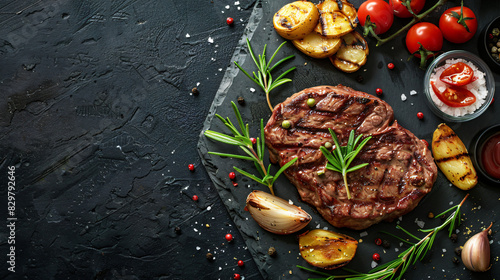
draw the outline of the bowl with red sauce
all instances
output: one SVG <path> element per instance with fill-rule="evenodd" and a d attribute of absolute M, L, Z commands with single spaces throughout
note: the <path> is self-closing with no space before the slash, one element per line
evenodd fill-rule
<path fill-rule="evenodd" d="M 470 151 L 471 153 L 474 166 L 478 169 L 480 175 L 493 183 L 500 184 L 500 123 L 487 128 L 480 132 L 474 137 Z"/>

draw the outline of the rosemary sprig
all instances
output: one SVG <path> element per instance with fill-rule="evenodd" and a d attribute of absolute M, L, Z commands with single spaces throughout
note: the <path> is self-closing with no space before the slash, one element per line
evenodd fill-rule
<path fill-rule="evenodd" d="M 468 196 L 468 193 L 460 204 L 452 207 L 435 217 L 437 218 L 447 214 L 452 211 L 453 211 L 443 224 L 434 228 L 428 229 L 419 229 L 420 232 L 428 233 L 422 239 L 412 234 L 398 225 L 396 228 L 400 229 L 411 238 L 416 240 L 416 243 L 411 242 L 387 232 L 383 232 L 402 241 L 411 245 L 408 249 L 399 254 L 397 258 L 387 263 L 381 265 L 373 269 L 367 273 L 356 273 L 348 275 L 336 275 L 338 276 L 327 275 L 323 272 L 314 270 L 297 265 L 299 268 L 328 277 L 324 278 L 309 278 L 309 280 L 313 279 L 318 280 L 327 280 L 344 278 L 348 280 L 389 279 L 401 280 L 404 274 L 410 266 L 415 264 L 418 260 L 422 261 L 426 254 L 432 247 L 438 232 L 448 227 L 449 235 L 461 224 L 461 208 Z M 353 273 L 352 270 L 346 270 Z"/>
<path fill-rule="evenodd" d="M 250 138 L 249 128 L 248 124 L 244 124 L 240 113 L 234 102 L 231 102 L 241 133 L 233 124 L 229 118 L 224 119 L 224 118 L 217 114 L 216 115 L 229 129 L 233 134 L 233 136 L 228 135 L 210 130 L 205 130 L 204 135 L 209 138 L 227 144 L 239 146 L 244 151 L 246 155 L 240 155 L 215 152 L 209 152 L 209 154 L 246 160 L 253 161 L 256 168 L 261 176 L 261 177 L 256 176 L 241 169 L 236 167 L 232 167 L 240 173 L 268 187 L 274 196 L 273 185 L 280 174 L 299 159 L 295 158 L 284 165 L 277 171 L 275 175 L 270 175 L 271 163 L 266 170 L 263 158 L 264 158 L 265 148 L 264 128 L 263 119 L 261 119 L 260 126 L 260 136 L 256 140 L 256 146 L 255 150 L 252 141 Z"/>
<path fill-rule="evenodd" d="M 338 139 L 334 131 L 329 128 L 329 131 L 333 139 L 335 145 L 335 149 L 331 152 L 323 146 L 320 147 L 320 149 L 328 161 L 326 168 L 340 173 L 342 174 L 346 191 L 348 199 L 351 199 L 351 197 L 347 181 L 347 173 L 357 170 L 363 167 L 368 165 L 368 163 L 359 164 L 359 165 L 349 168 L 349 166 L 353 160 L 358 154 L 360 151 L 371 138 L 371 136 L 364 138 L 358 146 L 358 143 L 361 139 L 363 135 L 361 134 L 354 138 L 354 130 L 351 130 L 349 137 L 348 142 L 346 146 L 340 146 Z"/>
<path fill-rule="evenodd" d="M 254 53 L 249 40 L 247 38 L 247 44 L 249 52 L 252 58 L 258 69 L 257 75 L 254 71 L 253 73 L 253 77 L 246 71 L 235 61 L 235 65 L 249 78 L 263 89 L 266 95 L 267 102 L 270 109 L 272 112 L 273 108 L 270 102 L 269 95 L 270 91 L 279 86 L 292 80 L 288 78 L 282 78 L 287 74 L 292 71 L 296 69 L 296 67 L 293 67 L 287 70 L 278 77 L 278 78 L 273 81 L 271 73 L 277 66 L 286 61 L 294 57 L 294 55 L 291 55 L 282 59 L 275 64 L 270 68 L 271 63 L 278 52 L 281 48 L 286 42 L 286 41 L 281 44 L 276 50 L 269 61 L 267 61 L 266 56 L 266 52 L 267 44 L 264 46 L 262 54 L 259 54 L 257 59 Z"/>

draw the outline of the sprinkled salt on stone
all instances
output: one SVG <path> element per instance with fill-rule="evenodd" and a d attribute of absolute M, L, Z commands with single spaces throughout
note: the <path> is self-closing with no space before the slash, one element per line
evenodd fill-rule
<path fill-rule="evenodd" d="M 188 33 L 186 33 L 185 37 L 188 38 L 190 38 L 190 34 Z"/>
<path fill-rule="evenodd" d="M 208 206 L 207 209 L 207 211 L 210 211 L 211 210 L 211 206 Z"/>
<path fill-rule="evenodd" d="M 216 59 L 212 57 L 211 60 L 212 61 L 216 61 Z"/>
<path fill-rule="evenodd" d="M 222 267 L 219 267 L 219 271 L 222 270 Z"/>
<path fill-rule="evenodd" d="M 445 248 L 442 249 L 442 250 L 444 254 L 447 250 Z"/>
<path fill-rule="evenodd" d="M 413 90 L 411 90 L 410 93 L 410 95 L 416 95 L 417 93 L 417 91 Z"/>
<path fill-rule="evenodd" d="M 457 229 L 454 231 L 458 234 L 460 231 L 461 230 Z"/>
<path fill-rule="evenodd" d="M 173 154 L 175 153 L 175 149 L 170 153 Z"/>
<path fill-rule="evenodd" d="M 202 248 L 198 246 L 197 245 L 196 250 L 200 250 Z"/>
<path fill-rule="evenodd" d="M 401 216 L 397 218 L 399 219 L 397 220 L 402 221 L 403 217 Z"/>
<path fill-rule="evenodd" d="M 490 240 L 489 243 L 492 244 L 493 244 L 493 240 Z"/>
<path fill-rule="evenodd" d="M 453 201 L 451 201 L 450 200 L 449 205 L 453 205 Z"/>
<path fill-rule="evenodd" d="M 478 210 L 481 209 L 481 206 L 478 206 L 477 208 Z"/>
<path fill-rule="evenodd" d="M 214 41 L 212 37 L 208 37 L 208 41 L 209 43 L 213 43 Z"/>
<path fill-rule="evenodd" d="M 407 99 L 406 95 L 405 94 L 401 94 L 401 99 L 402 101 L 406 101 Z"/>
<path fill-rule="evenodd" d="M 378 265 L 377 262 L 373 261 L 371 263 L 371 268 L 374 268 Z"/>
<path fill-rule="evenodd" d="M 240 10 L 241 10 L 241 7 L 238 6 L 237 9 Z M 243 21 L 241 18 L 240 21 Z"/>
<path fill-rule="evenodd" d="M 417 220 L 419 219 L 417 218 L 416 217 L 415 222 L 420 228 L 423 228 L 425 224 L 425 222 L 421 220 Z"/>
<path fill-rule="evenodd" d="M 195 228 L 192 229 L 196 232 L 197 232 L 199 231 Z"/>
<path fill-rule="evenodd" d="M 319 229 L 320 228 L 320 224 L 317 224 L 316 228 Z M 500 241 L 499 242 L 500 244 Z"/>
<path fill-rule="evenodd" d="M 221 68 L 219 68 L 218 71 L 220 72 L 224 69 Z"/>
<path fill-rule="evenodd" d="M 403 246 L 403 242 L 400 242 L 399 245 L 400 246 L 402 247 Z"/>
<path fill-rule="evenodd" d="M 328 228 L 326 227 L 324 227 L 323 230 L 328 230 Z"/>
<path fill-rule="evenodd" d="M 360 237 L 364 237 L 368 235 L 368 233 L 369 232 L 365 231 L 360 233 Z"/>
<path fill-rule="evenodd" d="M 226 9 L 230 9 L 230 6 L 228 5 L 225 6 Z"/>
<path fill-rule="evenodd" d="M 231 202 L 231 199 L 228 199 L 229 202 Z"/>
<path fill-rule="evenodd" d="M 397 252 L 400 250 L 397 248 L 394 249 L 396 253 Z"/>
<path fill-rule="evenodd" d="M 291 199 L 290 198 L 288 203 L 291 205 L 293 205 L 293 203 Z"/>
<path fill-rule="evenodd" d="M 252 88 L 248 89 L 252 92 L 255 92 L 255 88 L 250 87 Z"/>
<path fill-rule="evenodd" d="M 240 5 L 240 2 L 239 1 L 235 1 L 234 4 L 235 5 Z"/>
<path fill-rule="evenodd" d="M 196 82 L 198 83 L 195 85 L 199 86 L 200 84 L 200 82 Z"/>

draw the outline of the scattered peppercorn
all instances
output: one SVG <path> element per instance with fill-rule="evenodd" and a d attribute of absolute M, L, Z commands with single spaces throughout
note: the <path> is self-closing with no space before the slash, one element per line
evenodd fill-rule
<path fill-rule="evenodd" d="M 376 94 L 378 95 L 382 95 L 383 91 L 382 89 L 378 88 L 376 90 Z"/>
<path fill-rule="evenodd" d="M 244 266 L 244 262 L 242 260 L 238 260 L 237 265 L 240 267 Z"/>
<path fill-rule="evenodd" d="M 174 228 L 174 232 L 177 234 L 181 234 L 181 228 L 177 226 Z"/>
<path fill-rule="evenodd" d="M 238 104 L 243 105 L 241 106 L 245 105 L 245 99 L 244 98 L 240 96 L 240 97 L 237 98 L 237 100 Z"/>
<path fill-rule="evenodd" d="M 374 253 L 372 257 L 373 260 L 377 262 L 380 261 L 381 258 L 379 254 L 378 253 Z"/>
<path fill-rule="evenodd" d="M 460 247 L 456 247 L 454 250 L 454 251 L 457 256 L 461 256 L 462 250 L 462 248 Z"/>
<path fill-rule="evenodd" d="M 212 253 L 207 253 L 206 255 L 206 259 L 210 261 L 213 261 L 214 257 Z"/>
<path fill-rule="evenodd" d="M 452 234 L 451 234 L 450 238 L 453 243 L 456 243 L 458 238 L 458 235 L 454 233 Z"/>
<path fill-rule="evenodd" d="M 419 119 L 423 119 L 424 118 L 424 114 L 422 112 L 418 112 L 417 115 L 417 116 Z"/>
<path fill-rule="evenodd" d="M 233 236 L 229 233 L 225 235 L 225 239 L 229 242 L 231 242 L 233 240 Z"/>
<path fill-rule="evenodd" d="M 270 247 L 268 250 L 268 255 L 272 257 L 275 257 L 277 253 L 276 249 L 274 247 Z"/>
<path fill-rule="evenodd" d="M 386 249 L 390 248 L 391 244 L 388 240 L 383 240 L 382 245 L 382 247 Z"/>
<path fill-rule="evenodd" d="M 256 138 L 252 138 L 254 137 L 250 138 L 250 139 L 253 145 L 254 143 L 254 146 L 257 142 Z"/>
<path fill-rule="evenodd" d="M 359 75 L 356 76 L 356 80 L 358 83 L 362 83 L 364 79 L 363 76 Z"/>
<path fill-rule="evenodd" d="M 233 276 L 234 279 L 236 280 L 240 280 L 241 278 L 240 274 L 235 273 Z"/>
<path fill-rule="evenodd" d="M 194 171 L 195 168 L 193 164 L 189 164 L 188 167 L 188 168 L 190 171 Z"/>
<path fill-rule="evenodd" d="M 291 122 L 287 120 L 284 120 L 282 123 L 282 127 L 286 129 L 290 128 L 291 126 Z"/>
<path fill-rule="evenodd" d="M 316 100 L 313 98 L 308 98 L 306 103 L 308 103 L 306 104 L 310 107 L 314 107 L 316 104 Z"/>
<path fill-rule="evenodd" d="M 236 182 L 232 182 L 233 186 L 236 187 L 238 186 L 238 183 Z"/>
<path fill-rule="evenodd" d="M 494 35 L 490 33 L 489 35 L 488 33 L 488 37 L 491 41 L 494 37 Z"/>
<path fill-rule="evenodd" d="M 430 218 L 431 219 L 435 217 L 433 212 L 429 212 L 428 214 L 428 218 Z"/>
<path fill-rule="evenodd" d="M 394 70 L 394 66 L 395 67 L 393 63 L 389 63 L 387 66 L 388 68 L 392 70 L 393 68 Z"/>
<path fill-rule="evenodd" d="M 453 263 L 455 264 L 459 264 L 459 259 L 457 257 L 453 257 L 452 260 Z"/>
<path fill-rule="evenodd" d="M 227 17 L 226 22 L 228 25 L 233 25 L 234 21 L 234 19 L 230 17 Z"/>
<path fill-rule="evenodd" d="M 334 145 L 330 142 L 325 142 L 324 146 L 325 146 L 326 149 L 331 149 L 333 146 Z"/>
<path fill-rule="evenodd" d="M 199 93 L 199 89 L 198 91 L 197 87 L 193 87 L 192 90 L 191 90 L 194 95 L 198 95 Z"/>
<path fill-rule="evenodd" d="M 231 180 L 234 180 L 236 178 L 236 174 L 234 172 L 230 172 L 229 175 L 228 175 Z"/>
<path fill-rule="evenodd" d="M 193 195 L 192 198 L 194 201 L 198 201 L 199 197 L 197 195 Z"/>
<path fill-rule="evenodd" d="M 382 245 L 382 239 L 380 238 L 376 238 L 375 240 L 375 244 L 378 246 Z"/>

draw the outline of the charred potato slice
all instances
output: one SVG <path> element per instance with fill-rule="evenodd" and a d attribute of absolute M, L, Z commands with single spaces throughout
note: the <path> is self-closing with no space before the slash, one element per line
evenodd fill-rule
<path fill-rule="evenodd" d="M 433 132 L 432 149 L 434 158 L 437 165 L 451 183 L 459 188 L 463 190 L 468 190 L 475 186 L 478 182 L 477 175 L 465 146 L 461 140 L 450 127 L 443 123 Z"/>
<path fill-rule="evenodd" d="M 306 1 L 298 1 L 291 3 L 284 6 L 273 16 L 273 24 L 275 29 L 279 35 L 286 39 L 294 40 L 303 38 L 313 30 L 317 24 L 319 17 L 319 11 L 313 3 Z"/>
<path fill-rule="evenodd" d="M 357 13 L 355 8 L 351 4 L 346 1 L 326 0 L 316 5 L 320 12 L 319 22 L 314 30 L 319 34 L 331 38 L 338 38 L 354 30 L 357 24 Z"/>
<path fill-rule="evenodd" d="M 311 265 L 325 269 L 333 269 L 341 267 L 350 262 L 354 256 L 356 252 L 358 242 L 354 239 L 346 235 L 341 234 L 326 230 L 318 229 L 309 232 L 299 237 L 299 247 L 301 256 Z"/>
<path fill-rule="evenodd" d="M 293 40 L 292 42 L 295 47 L 305 54 L 311 57 L 316 58 L 324 58 L 329 57 L 333 55 L 337 52 L 341 45 L 341 39 L 337 38 L 329 38 L 320 35 L 314 32 L 312 32 L 302 39 Z"/>
<path fill-rule="evenodd" d="M 347 73 L 351 73 L 356 71 L 362 66 L 366 63 L 369 52 L 368 45 L 364 38 L 358 32 L 354 31 L 348 34 L 347 34 L 342 37 L 342 45 L 335 55 L 330 57 L 330 59 L 333 65 L 340 70 Z"/>

